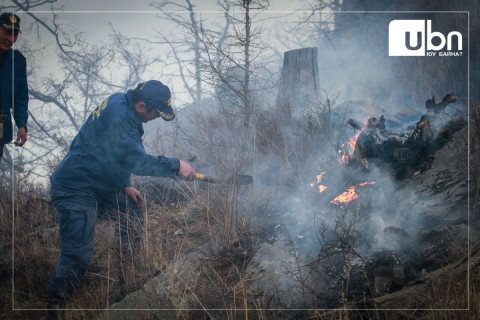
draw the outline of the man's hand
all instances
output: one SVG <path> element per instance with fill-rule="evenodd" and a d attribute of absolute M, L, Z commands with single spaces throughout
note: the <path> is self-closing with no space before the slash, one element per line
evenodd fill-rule
<path fill-rule="evenodd" d="M 189 181 L 193 181 L 195 178 L 196 174 L 193 168 L 187 163 L 182 160 L 178 160 L 180 161 L 180 168 L 178 174 L 182 179 Z"/>
<path fill-rule="evenodd" d="M 127 187 L 129 188 L 125 188 L 124 191 L 125 195 L 131 199 L 136 203 L 137 207 L 142 208 L 143 206 L 143 198 L 138 190 L 132 187 Z"/>
<path fill-rule="evenodd" d="M 20 127 L 17 133 L 17 138 L 15 142 L 15 146 L 23 146 L 27 140 L 27 133 L 25 127 Z"/>

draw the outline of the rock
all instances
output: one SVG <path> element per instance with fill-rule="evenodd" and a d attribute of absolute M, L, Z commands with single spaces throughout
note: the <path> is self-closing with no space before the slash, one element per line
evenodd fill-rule
<path fill-rule="evenodd" d="M 468 154 L 467 127 L 454 134 L 449 142 L 439 150 L 435 152 L 433 161 L 427 171 L 423 174 L 414 177 L 411 185 L 415 193 L 425 197 L 425 201 L 417 204 L 417 211 L 427 213 L 431 217 L 436 217 L 442 220 L 442 222 L 448 225 L 468 222 L 468 205 L 467 200 L 468 190 L 467 186 L 468 176 Z"/>
<path fill-rule="evenodd" d="M 180 236 L 185 235 L 185 232 L 181 229 L 177 229 L 179 230 L 175 231 L 174 235 L 176 236 Z"/>
<path fill-rule="evenodd" d="M 149 319 L 176 319 L 176 313 L 168 309 L 188 309 L 196 306 L 190 290 L 194 287 L 197 280 L 202 259 L 204 255 L 202 251 L 198 250 L 185 255 L 173 264 L 165 268 L 160 274 L 146 282 L 140 290 L 130 293 L 122 300 L 110 306 L 109 309 L 94 319 L 131 320 L 142 318 L 141 313 L 148 313 Z M 135 310 L 140 311 L 124 311 L 124 309 Z M 117 309 L 121 310 L 115 311 Z"/>
<path fill-rule="evenodd" d="M 480 267 L 480 243 L 472 248 L 472 252 L 470 258 L 466 257 L 444 267 L 429 273 L 424 271 L 424 276 L 403 289 L 380 297 L 347 303 L 339 309 L 330 311 L 323 314 L 323 319 L 338 319 L 338 311 L 353 310 L 355 311 L 347 315 L 349 319 L 431 319 L 432 314 L 438 314 L 438 310 L 452 309 L 453 310 L 464 310 L 468 309 L 469 292 L 467 279 L 469 275 L 468 270 L 478 270 Z M 471 288 L 479 287 L 479 279 L 473 277 L 470 283 Z M 447 319 L 455 319 L 462 314 L 459 313 L 451 314 Z M 475 307 L 471 312 L 472 319 L 475 319 Z M 447 294 L 452 299 L 445 299 Z"/>
<path fill-rule="evenodd" d="M 427 274 L 424 279 L 416 281 L 413 285 L 389 295 L 373 299 L 376 308 L 380 309 L 384 308 L 389 309 L 397 308 L 402 309 L 413 309 L 420 308 L 424 305 L 434 308 L 435 302 L 439 308 L 461 308 L 465 307 L 468 300 L 468 289 L 467 287 L 468 281 L 464 280 L 468 275 L 469 263 L 471 270 L 477 270 L 480 266 L 480 245 L 477 244 L 472 250 L 472 254 L 469 260 L 468 257 Z M 435 299 L 435 294 L 433 291 L 437 288 L 448 288 L 451 281 L 456 283 L 464 278 L 463 284 L 465 290 L 459 290 L 458 292 L 465 295 L 465 306 L 454 306 L 442 305 L 443 301 L 432 301 L 429 305 L 426 300 Z"/>

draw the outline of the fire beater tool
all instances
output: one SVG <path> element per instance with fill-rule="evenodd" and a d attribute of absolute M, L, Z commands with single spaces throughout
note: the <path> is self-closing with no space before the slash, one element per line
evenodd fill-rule
<path fill-rule="evenodd" d="M 247 185 L 253 183 L 253 177 L 248 175 L 234 175 L 224 180 L 212 177 L 204 174 L 198 173 L 196 175 L 196 180 L 202 181 L 210 183 L 227 183 L 239 185 Z"/>

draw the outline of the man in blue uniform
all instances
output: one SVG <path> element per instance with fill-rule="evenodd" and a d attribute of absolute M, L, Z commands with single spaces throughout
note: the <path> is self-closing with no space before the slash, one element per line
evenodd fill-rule
<path fill-rule="evenodd" d="M 60 254 L 49 282 L 49 309 L 61 307 L 82 279 L 89 264 L 94 249 L 94 228 L 96 215 L 102 208 L 114 208 L 123 213 L 120 219 L 121 231 L 117 233 L 117 240 L 121 242 L 119 250 L 129 249 L 138 244 L 142 232 L 143 212 L 141 208 L 143 201 L 141 193 L 130 185 L 130 175 L 172 177 L 176 176 L 190 181 L 195 179 L 195 172 L 190 165 L 180 159 L 153 156 L 146 153 L 142 142 L 143 124 L 160 117 L 169 122 L 175 117 L 171 104 L 171 94 L 169 88 L 155 79 L 138 85 L 136 89 L 111 95 L 93 111 L 74 139 L 67 154 L 51 176 L 51 198 L 59 214 L 60 246 Z"/>
<path fill-rule="evenodd" d="M 2 13 L 0 16 L 0 104 L 1 108 L 0 121 L 4 121 L 3 126 L 3 130 L 0 134 L 0 161 L 3 154 L 5 144 L 11 142 L 13 138 L 11 113 L 12 113 L 18 129 L 15 145 L 19 146 L 23 146 L 27 139 L 28 97 L 28 93 L 26 69 L 26 61 L 23 55 L 17 50 L 12 49 L 13 44 L 15 43 L 20 32 L 20 19 L 17 15 L 10 13 Z"/>

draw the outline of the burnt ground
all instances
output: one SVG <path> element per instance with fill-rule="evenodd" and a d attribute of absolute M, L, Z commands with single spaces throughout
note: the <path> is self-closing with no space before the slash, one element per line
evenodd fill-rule
<path fill-rule="evenodd" d="M 358 167 L 338 166 L 324 175 L 322 182 L 328 188 L 322 193 L 308 191 L 301 194 L 297 193 L 280 201 L 277 207 L 264 215 L 262 239 L 280 253 L 288 250 L 300 260 L 298 271 L 303 269 L 304 279 L 299 280 L 311 295 L 310 302 L 301 302 L 294 307 L 338 308 L 348 301 L 375 299 L 401 292 L 425 280 L 440 277 L 434 273 L 456 263 L 464 262 L 468 252 L 479 239 L 480 222 L 473 211 L 475 199 L 474 187 L 468 177 L 469 168 L 467 126 L 450 136 L 439 147 L 428 154 L 398 178 L 391 166 L 371 166 L 368 171 Z M 332 200 L 350 186 L 365 181 L 376 183 L 356 188 L 359 198 L 345 204 L 331 204 Z M 389 304 L 395 298 L 380 300 L 371 300 L 385 308 L 419 308 L 428 304 L 402 299 Z M 462 273 L 462 288 L 457 288 L 455 302 L 449 301 L 451 308 L 463 308 L 468 300 L 466 273 Z M 429 286 L 424 284 L 415 290 L 427 294 Z M 278 266 L 287 272 L 296 273 L 284 266 Z M 435 302 L 436 307 L 443 304 L 441 300 Z M 283 303 L 281 298 L 276 303 Z"/>

